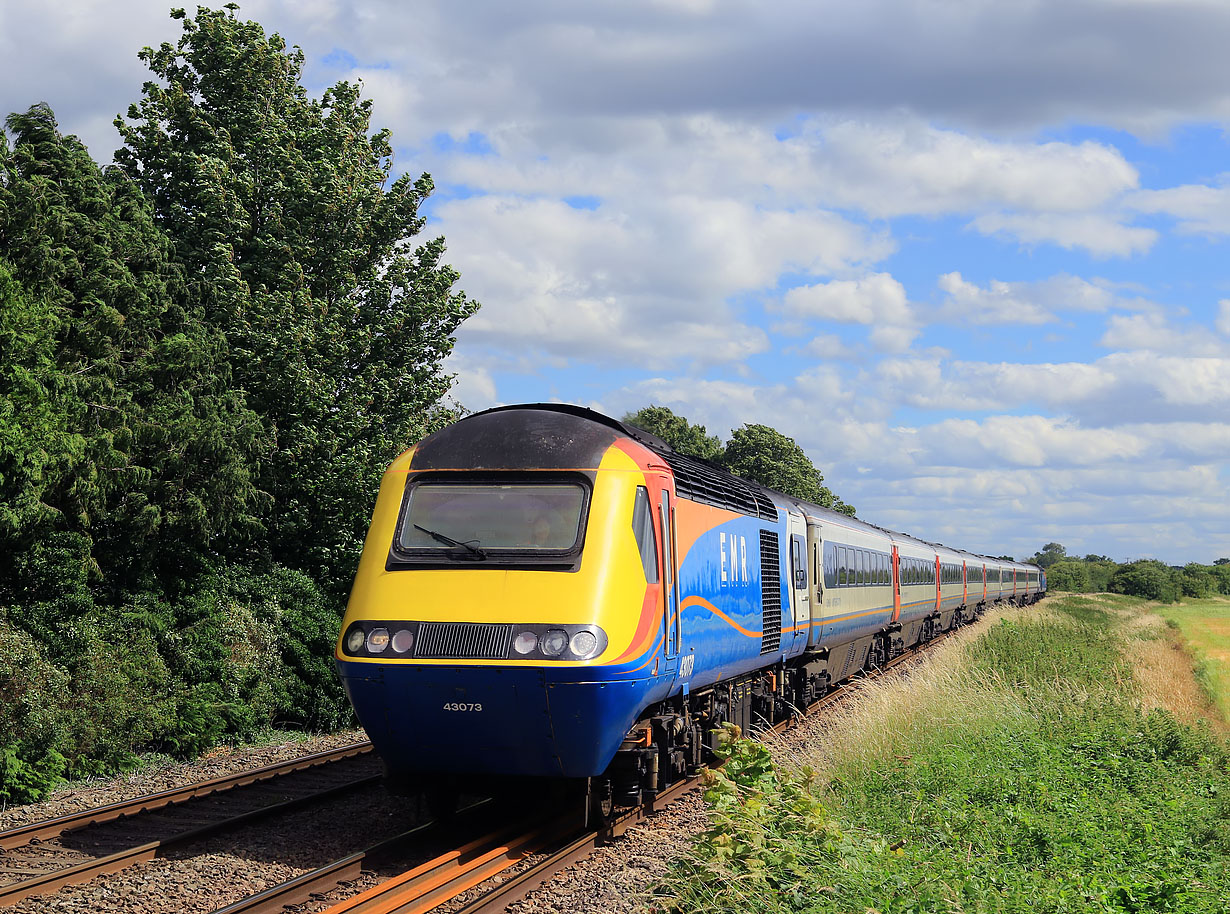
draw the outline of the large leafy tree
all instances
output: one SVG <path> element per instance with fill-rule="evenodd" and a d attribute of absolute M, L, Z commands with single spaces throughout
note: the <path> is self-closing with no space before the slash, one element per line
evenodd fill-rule
<path fill-rule="evenodd" d="M 823 484 L 823 476 L 794 440 L 767 426 L 750 424 L 733 431 L 723 456 L 723 463 L 730 472 L 800 499 L 853 516 L 855 512 L 854 507 L 845 503 Z"/>
<path fill-rule="evenodd" d="M 625 415 L 623 421 L 660 437 L 679 453 L 716 463 L 720 461 L 723 453 L 723 447 L 719 437 L 708 435 L 704 425 L 693 425 L 685 418 L 676 414 L 667 407 L 650 405 L 636 412 Z"/>
<path fill-rule="evenodd" d="M 440 370 L 458 325 L 478 307 L 453 287 L 459 275 L 442 262 L 443 238 L 414 242 L 424 225 L 418 209 L 433 187 L 428 175 L 392 177 L 393 153 L 388 130 L 371 130 L 371 103 L 344 81 L 314 100 L 299 83 L 304 56 L 254 22 L 240 20 L 232 3 L 221 12 L 199 8 L 195 19 L 173 10 L 184 25 L 180 41 L 140 52 L 156 79 L 144 84 L 143 99 L 116 122 L 126 144 L 115 161 L 146 190 L 209 323 L 223 330 L 230 348 L 235 381 L 278 445 L 257 475 L 258 486 L 274 499 L 268 538 L 272 559 L 307 571 L 337 592 L 348 584 L 380 473 L 389 460 L 438 421 L 452 380 Z"/>
<path fill-rule="evenodd" d="M 86 544 L 84 557 L 110 589 L 133 585 L 132 575 L 176 568 L 247 536 L 257 526 L 261 500 L 248 471 L 265 454 L 260 425 L 229 385 L 222 341 L 185 304 L 180 276 L 140 189 L 118 172 L 103 174 L 77 139 L 60 135 L 51 109 L 39 104 L 6 120 L 15 142 L 0 146 L 0 257 L 10 266 L 0 271 L 0 294 L 6 299 L 0 332 L 3 357 L 0 411 L 6 418 L 0 462 L 8 466 L 4 488 L 15 487 L 14 513 L 5 512 L 7 541 L 0 564 L 7 566 L 69 533 Z"/>

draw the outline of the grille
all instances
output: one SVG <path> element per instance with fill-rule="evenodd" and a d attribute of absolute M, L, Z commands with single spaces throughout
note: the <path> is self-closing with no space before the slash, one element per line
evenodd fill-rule
<path fill-rule="evenodd" d="M 739 478 L 711 467 L 704 463 L 676 453 L 664 454 L 675 476 L 676 490 L 681 497 L 775 522 L 779 519 L 776 507 L 766 494 L 756 491 Z"/>
<path fill-rule="evenodd" d="M 760 535 L 760 551 L 763 623 L 761 655 L 777 651 L 780 646 L 782 609 L 781 598 L 779 550 L 777 532 L 761 530 Z"/>
<path fill-rule="evenodd" d="M 480 623 L 454 623 L 422 622 L 419 627 L 416 656 L 420 658 L 459 659 L 501 659 L 507 657 L 513 626 L 506 624 Z"/>

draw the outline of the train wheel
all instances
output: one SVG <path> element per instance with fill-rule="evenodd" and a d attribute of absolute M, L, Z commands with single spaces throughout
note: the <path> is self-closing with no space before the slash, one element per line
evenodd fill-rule
<path fill-rule="evenodd" d="M 610 821 L 615 809 L 613 790 L 611 779 L 606 777 L 597 777 L 589 779 L 588 814 L 590 824 L 601 826 Z"/>

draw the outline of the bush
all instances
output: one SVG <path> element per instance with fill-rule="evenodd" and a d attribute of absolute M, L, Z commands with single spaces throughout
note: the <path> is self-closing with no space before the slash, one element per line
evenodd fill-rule
<path fill-rule="evenodd" d="M 1157 560 L 1140 560 L 1119 566 L 1110 579 L 1110 591 L 1166 603 L 1177 602 L 1181 594 L 1181 583 L 1177 572 Z"/>
<path fill-rule="evenodd" d="M 1055 563 L 1048 569 L 1047 576 L 1048 588 L 1053 590 L 1082 593 L 1091 591 L 1089 570 L 1085 562 L 1073 560 L 1064 560 Z"/>
<path fill-rule="evenodd" d="M 1055 605 L 1067 620 L 1019 619 L 995 626 L 954 660 L 947 675 L 926 673 L 933 725 L 888 741 L 877 729 L 883 703 L 874 700 L 866 716 L 839 717 L 830 741 L 843 749 L 833 756 L 820 784 L 808 770 L 792 775 L 774 769 L 763 747 L 737 740 L 729 749 L 728 771 L 712 775 L 707 793 L 712 827 L 658 889 L 652 908 L 674 912 L 921 914 L 936 911 L 1001 912 L 1008 914 L 1223 912 L 1230 888 L 1230 751 L 1224 741 L 1159 711 L 1141 712 L 1133 704 L 1114 618 L 1086 598 L 1067 598 Z M 917 701 L 915 676 L 890 692 L 901 705 Z M 961 716 L 959 728 L 943 708 L 961 708 L 972 700 L 978 713 Z M 882 748 L 877 752 L 848 752 L 850 739 Z M 1030 710 L 1017 726 L 1003 726 L 1021 707 Z M 978 685 L 991 682 L 1005 685 L 1000 696 Z"/>
<path fill-rule="evenodd" d="M 106 774 L 131 767 L 141 751 L 158 750 L 179 758 L 192 758 L 224 739 L 247 739 L 277 723 L 313 730 L 332 730 L 353 720 L 331 657 L 341 618 L 339 609 L 301 572 L 276 567 L 262 574 L 229 565 L 192 578 L 177 595 L 161 597 L 149 592 L 126 596 L 117 607 L 96 606 L 85 589 L 84 570 L 73 571 L 71 548 L 31 550 L 52 590 L 57 559 L 69 561 L 69 572 L 60 567 L 61 581 L 81 576 L 81 589 L 70 587 L 57 599 L 30 603 L 11 617 L 0 614 L 0 800 L 13 803 L 36 801 L 64 778 Z"/>

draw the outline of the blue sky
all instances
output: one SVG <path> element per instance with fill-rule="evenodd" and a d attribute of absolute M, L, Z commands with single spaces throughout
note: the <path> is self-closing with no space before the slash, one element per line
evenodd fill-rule
<path fill-rule="evenodd" d="M 310 90 L 357 78 L 375 103 L 375 123 L 393 129 L 398 170 L 431 172 L 439 189 L 425 213 L 482 310 L 457 335 L 455 397 L 472 410 L 509 402 L 563 399 L 619 415 L 654 402 L 724 435 L 745 423 L 766 423 L 795 438 L 863 518 L 958 547 L 1023 556 L 1054 540 L 1074 553 L 1206 562 L 1230 554 L 1230 282 L 1224 267 L 1230 224 L 1230 5 L 1210 0 L 984 0 L 755 3 L 750 0 L 625 0 L 576 4 L 547 0 L 399 3 L 259 0 L 240 10 L 304 49 Z M 110 3 L 65 2 L 0 5 L 0 105 L 8 112 L 45 99 L 103 162 L 118 143 L 110 120 L 136 98 L 145 77 L 135 51 L 179 34 L 162 4 L 136 2 L 119 18 Z"/>

